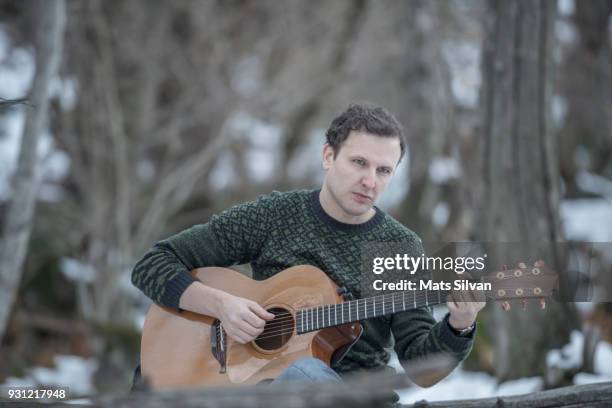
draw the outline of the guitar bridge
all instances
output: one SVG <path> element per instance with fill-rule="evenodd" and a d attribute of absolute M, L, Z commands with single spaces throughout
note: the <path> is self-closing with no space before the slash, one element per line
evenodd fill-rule
<path fill-rule="evenodd" d="M 220 320 L 215 320 L 211 327 L 211 351 L 213 355 L 220 365 L 219 373 L 223 374 L 226 373 L 226 363 L 227 359 L 226 346 L 227 346 L 226 335 Z"/>

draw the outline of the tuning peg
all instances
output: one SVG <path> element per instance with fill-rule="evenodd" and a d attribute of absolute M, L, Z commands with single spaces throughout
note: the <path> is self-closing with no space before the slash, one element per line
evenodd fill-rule
<path fill-rule="evenodd" d="M 526 299 L 522 299 L 521 302 L 521 306 L 524 311 L 526 311 L 527 307 L 527 301 Z"/>
<path fill-rule="evenodd" d="M 526 268 L 526 264 L 522 262 L 520 262 L 519 264 L 518 262 L 518 266 L 520 269 L 524 269 Z"/>
<path fill-rule="evenodd" d="M 511 306 L 509 302 L 505 301 L 501 304 L 502 311 L 503 309 L 506 313 L 507 312 L 511 309 Z"/>
<path fill-rule="evenodd" d="M 540 307 L 543 311 L 545 309 L 546 305 L 546 300 L 543 298 L 541 298 L 540 301 Z"/>
<path fill-rule="evenodd" d="M 507 265 L 504 264 L 502 267 L 502 268 L 504 271 L 508 270 Z"/>

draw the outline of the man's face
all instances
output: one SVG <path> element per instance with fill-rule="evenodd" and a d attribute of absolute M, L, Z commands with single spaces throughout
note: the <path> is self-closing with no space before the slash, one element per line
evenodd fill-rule
<path fill-rule="evenodd" d="M 328 191 L 335 214 L 329 214 L 341 219 L 352 219 L 359 222 L 359 217 L 366 217 L 370 212 L 379 195 L 384 191 L 392 176 L 399 161 L 401 152 L 399 137 L 383 137 L 371 134 L 364 131 L 352 131 L 342 145 L 334 160 L 334 151 L 329 145 L 325 145 L 323 152 L 323 167 L 326 171 L 324 186 Z"/>

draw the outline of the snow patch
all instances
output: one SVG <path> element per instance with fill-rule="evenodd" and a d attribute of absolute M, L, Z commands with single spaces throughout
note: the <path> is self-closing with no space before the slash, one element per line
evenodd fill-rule
<path fill-rule="evenodd" d="M 555 22 L 555 33 L 560 43 L 571 45 L 576 44 L 579 37 L 579 35 L 574 25 L 566 21 L 559 20 Z"/>
<path fill-rule="evenodd" d="M 461 178 L 461 169 L 460 165 L 456 159 L 452 157 L 434 157 L 429 166 L 429 174 L 432 181 L 437 184 L 442 184 L 454 179 Z"/>
<path fill-rule="evenodd" d="M 92 265 L 88 265 L 76 259 L 70 258 L 62 258 L 60 262 L 60 268 L 62 272 L 65 277 L 73 282 L 93 283 L 96 274 L 96 270 Z"/>
<path fill-rule="evenodd" d="M 209 182 L 214 191 L 220 191 L 224 190 L 234 185 L 236 185 L 237 175 L 235 168 L 236 158 L 233 152 L 229 151 L 224 151 L 219 157 L 209 176 Z"/>
<path fill-rule="evenodd" d="M 50 96 L 58 98 L 61 107 L 63 111 L 71 111 L 76 104 L 78 89 L 78 84 L 76 78 L 55 78 L 51 81 L 50 88 Z"/>
<path fill-rule="evenodd" d="M 35 71 L 35 60 L 32 50 L 21 47 L 13 47 L 10 39 L 4 28 L 0 25 L 0 97 L 8 99 L 16 99 L 26 96 L 30 87 Z"/>
<path fill-rule="evenodd" d="M 602 341 L 597 344 L 594 356 L 594 371 L 598 374 L 610 377 L 612 377 L 612 344 Z"/>
<path fill-rule="evenodd" d="M 557 367 L 565 369 L 579 368 L 582 364 L 582 353 L 584 345 L 584 337 L 582 333 L 577 331 L 573 331 L 570 336 L 570 343 L 564 346 L 561 350 L 555 349 L 548 351 L 546 358 L 547 366 L 552 367 Z"/>
<path fill-rule="evenodd" d="M 95 391 L 93 386 L 92 379 L 93 375 L 97 369 L 98 365 L 97 361 L 93 358 L 87 359 L 77 356 L 67 355 L 57 355 L 54 359 L 55 368 L 35 367 L 29 370 L 28 376 L 24 378 L 8 377 L 2 386 L 42 386 L 40 385 L 69 387 L 69 391 L 70 395 L 86 395 L 91 394 Z"/>
<path fill-rule="evenodd" d="M 424 400 L 431 401 L 439 401 L 459 399 L 486 398 L 494 395 L 497 387 L 497 381 L 489 374 L 477 372 L 470 372 L 457 368 L 448 376 L 432 387 L 428 388 L 421 388 L 417 386 L 412 388 L 398 391 L 400 398 L 399 402 L 402 404 L 412 404 L 418 401 Z"/>
<path fill-rule="evenodd" d="M 574 0 L 559 0 L 557 7 L 559 14 L 565 16 L 570 16 L 574 14 L 575 10 L 575 4 Z"/>
<path fill-rule="evenodd" d="M 450 69 L 451 77 L 451 87 L 453 95 L 458 103 L 466 107 L 471 108 L 477 107 L 479 98 L 479 92 L 481 84 L 480 57 L 481 57 L 480 46 L 479 42 L 469 41 L 461 41 L 452 40 L 443 42 L 442 49 L 442 53 Z"/>
<path fill-rule="evenodd" d="M 608 226 L 612 225 L 612 201 L 604 199 L 574 199 L 570 200 L 562 200 L 560 207 L 560 211 L 566 237 L 570 239 L 578 241 L 599 242 L 612 242 L 612 229 Z"/>
<path fill-rule="evenodd" d="M 612 180 L 602 176 L 589 172 L 585 170 L 580 170 L 576 176 L 576 182 L 579 187 L 584 191 L 602 195 L 603 196 L 608 198 L 612 198 Z M 610 205 L 612 209 L 612 201 L 609 205 Z"/>
<path fill-rule="evenodd" d="M 585 373 L 577 373 L 574 377 L 573 381 L 574 385 L 579 385 L 595 383 L 604 382 L 612 382 L 612 376 L 604 376 L 595 374 Z"/>
<path fill-rule="evenodd" d="M 557 95 L 553 95 L 551 107 L 553 120 L 557 128 L 561 128 L 564 124 L 568 109 L 568 105 L 566 100 L 563 96 L 555 94 Z"/>
<path fill-rule="evenodd" d="M 440 228 L 444 227 L 447 223 L 449 219 L 450 213 L 449 205 L 444 202 L 438 202 L 434 207 L 432 211 L 432 222 L 436 227 Z"/>
<path fill-rule="evenodd" d="M 496 395 L 502 396 L 506 396 L 519 395 L 538 391 L 542 390 L 543 386 L 543 379 L 540 377 L 529 377 L 525 378 L 521 378 L 516 380 L 509 381 L 499 384 Z"/>
<path fill-rule="evenodd" d="M 12 190 L 10 184 L 10 178 L 15 169 L 17 157 L 20 149 L 20 142 L 24 124 L 25 115 L 20 110 L 15 110 L 4 115 L 0 124 L 0 201 L 6 201 L 11 195 Z"/>
<path fill-rule="evenodd" d="M 594 311 L 595 307 L 595 303 L 591 302 L 575 302 L 575 305 L 579 313 L 585 318 L 591 313 Z"/>
<path fill-rule="evenodd" d="M 233 89 L 245 97 L 253 96 L 258 90 L 260 86 L 262 73 L 261 61 L 258 56 L 249 56 L 241 59 L 235 66 L 233 74 L 230 82 Z"/>

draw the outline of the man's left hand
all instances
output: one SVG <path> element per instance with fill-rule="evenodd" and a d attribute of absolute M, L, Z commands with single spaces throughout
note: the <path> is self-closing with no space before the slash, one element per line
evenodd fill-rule
<path fill-rule="evenodd" d="M 487 302 L 476 301 L 477 297 L 471 294 L 461 293 L 455 293 L 447 299 L 447 306 L 450 312 L 449 323 L 455 330 L 462 330 L 470 326 L 475 322 L 478 312 L 483 309 Z"/>

